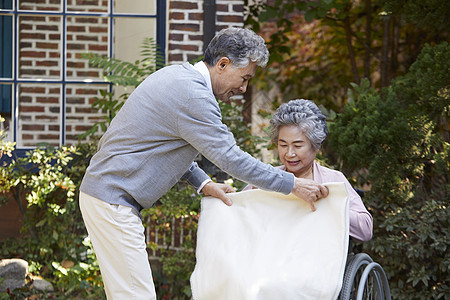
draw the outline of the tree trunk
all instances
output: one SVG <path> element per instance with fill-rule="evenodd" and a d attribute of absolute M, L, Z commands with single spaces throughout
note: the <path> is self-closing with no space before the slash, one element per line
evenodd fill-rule
<path fill-rule="evenodd" d="M 390 66 L 389 79 L 391 79 L 395 77 L 398 69 L 398 61 L 399 43 L 400 27 L 398 17 L 394 17 L 392 20 L 393 22 L 392 26 L 391 51 L 390 59 L 391 63 Z"/>
<path fill-rule="evenodd" d="M 382 51 L 380 65 L 380 75 L 381 87 L 386 87 L 389 83 L 388 73 L 389 61 L 389 48 L 390 26 L 390 16 L 384 16 L 383 19 L 383 28 L 382 47 Z"/>
<path fill-rule="evenodd" d="M 372 14 L 371 4 L 371 0 L 366 0 L 366 34 L 365 38 L 366 46 L 364 62 L 364 77 L 368 78 L 370 81 L 370 64 L 371 56 L 370 52 L 371 38 L 371 25 L 372 19 L 371 12 Z"/>
<path fill-rule="evenodd" d="M 354 83 L 359 84 L 360 82 L 360 78 L 357 67 L 355 54 L 354 49 L 352 43 L 352 32 L 351 30 L 349 17 L 344 18 L 344 26 L 346 37 L 347 46 L 350 60 Z"/>

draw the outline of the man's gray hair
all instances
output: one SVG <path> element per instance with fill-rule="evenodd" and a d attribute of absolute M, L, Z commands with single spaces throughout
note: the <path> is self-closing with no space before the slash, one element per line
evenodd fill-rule
<path fill-rule="evenodd" d="M 312 144 L 315 149 L 319 149 L 325 140 L 328 132 L 327 128 L 326 117 L 312 100 L 296 99 L 283 104 L 278 108 L 276 112 L 270 120 L 271 126 L 271 138 L 273 143 L 277 144 L 278 142 L 279 130 L 281 126 L 296 125 L 301 129 Z"/>
<path fill-rule="evenodd" d="M 264 39 L 251 30 L 249 29 L 243 28 L 230 27 L 221 30 L 211 41 L 205 51 L 205 55 L 204 60 L 208 65 L 213 66 L 218 62 L 220 58 L 225 57 L 229 58 L 233 67 L 240 68 L 246 67 L 251 61 L 256 63 L 259 67 L 265 67 L 268 61 L 269 55 Z"/>

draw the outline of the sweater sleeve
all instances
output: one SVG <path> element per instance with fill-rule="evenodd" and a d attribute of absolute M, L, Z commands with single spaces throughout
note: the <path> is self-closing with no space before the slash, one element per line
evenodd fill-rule
<path fill-rule="evenodd" d="M 187 100 L 182 107 L 182 111 L 177 114 L 177 124 L 180 135 L 191 145 L 204 156 L 218 167 L 229 174 L 241 180 L 263 189 L 289 194 L 292 190 L 294 185 L 294 175 L 290 173 L 278 170 L 271 166 L 261 162 L 242 150 L 237 146 L 233 135 L 222 122 L 220 110 L 216 100 L 211 97 L 200 97 Z"/>
<path fill-rule="evenodd" d="M 201 184 L 210 178 L 198 165 L 195 161 L 190 166 L 188 170 L 183 174 L 182 179 L 186 180 L 189 184 L 191 184 L 197 191 L 201 186 Z"/>
<path fill-rule="evenodd" d="M 373 226 L 373 220 L 371 214 L 367 210 L 361 198 L 353 188 L 345 176 L 342 172 L 324 167 L 315 162 L 314 177 L 319 183 L 334 182 L 344 182 L 349 196 L 349 219 L 350 223 L 349 232 L 352 237 L 360 241 L 367 241 L 372 238 Z"/>
<path fill-rule="evenodd" d="M 367 210 L 364 205 L 360 196 L 356 192 L 350 184 L 346 178 L 346 186 L 349 193 L 349 207 L 350 226 L 349 230 L 352 237 L 360 241 L 368 241 L 372 238 L 373 226 L 373 220 L 371 214 Z"/>

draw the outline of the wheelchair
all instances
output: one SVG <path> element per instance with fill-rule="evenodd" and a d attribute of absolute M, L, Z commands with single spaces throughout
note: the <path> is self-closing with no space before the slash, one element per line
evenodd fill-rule
<path fill-rule="evenodd" d="M 355 254 L 353 251 L 355 247 L 350 239 L 349 248 L 349 252 L 343 279 L 343 283 L 340 294 L 338 298 L 340 300 L 391 300 L 390 290 L 386 274 L 380 264 L 376 263 L 367 253 L 359 253 Z"/>

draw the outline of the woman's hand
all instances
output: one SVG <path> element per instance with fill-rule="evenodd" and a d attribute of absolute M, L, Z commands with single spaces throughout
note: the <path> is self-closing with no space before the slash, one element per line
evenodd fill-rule
<path fill-rule="evenodd" d="M 203 187 L 202 191 L 206 196 L 210 196 L 221 199 L 226 205 L 231 206 L 232 202 L 225 193 L 232 193 L 236 191 L 229 185 L 220 183 L 216 183 L 212 181 L 208 183 Z"/>
<path fill-rule="evenodd" d="M 314 202 L 320 199 L 328 196 L 328 189 L 324 186 L 314 181 L 309 179 L 299 178 L 295 178 L 294 187 L 292 191 L 293 194 L 307 202 L 310 206 L 312 211 L 316 211 L 314 204 Z"/>

